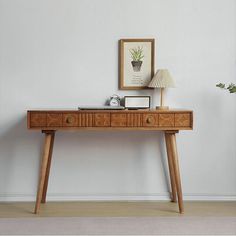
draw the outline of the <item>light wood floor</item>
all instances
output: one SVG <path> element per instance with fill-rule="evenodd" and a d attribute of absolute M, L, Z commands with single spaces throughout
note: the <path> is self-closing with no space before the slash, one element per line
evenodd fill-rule
<path fill-rule="evenodd" d="M 146 216 L 216 216 L 236 216 L 236 202 L 192 202 L 188 201 L 184 203 L 185 207 L 185 213 L 180 215 L 178 212 L 178 207 L 176 203 L 167 202 L 163 201 L 159 202 L 155 201 L 139 201 L 125 202 L 127 201 L 119 202 L 110 201 L 104 202 L 87 202 L 84 201 L 80 202 L 50 202 L 41 205 L 41 209 L 38 215 L 33 215 L 34 206 L 34 202 L 0 203 L 0 218 L 7 217 L 77 217 L 92 217 L 90 216 L 99 217 L 107 217 Z"/>

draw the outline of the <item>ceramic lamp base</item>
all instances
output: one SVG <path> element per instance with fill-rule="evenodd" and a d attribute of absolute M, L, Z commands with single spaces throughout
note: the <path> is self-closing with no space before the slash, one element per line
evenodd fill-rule
<path fill-rule="evenodd" d="M 167 106 L 156 106 L 156 110 L 169 110 L 169 107 Z"/>

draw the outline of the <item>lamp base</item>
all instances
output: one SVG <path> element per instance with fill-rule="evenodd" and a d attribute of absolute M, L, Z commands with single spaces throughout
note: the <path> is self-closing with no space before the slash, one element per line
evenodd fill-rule
<path fill-rule="evenodd" d="M 156 106 L 156 110 L 169 110 L 169 106 Z"/>

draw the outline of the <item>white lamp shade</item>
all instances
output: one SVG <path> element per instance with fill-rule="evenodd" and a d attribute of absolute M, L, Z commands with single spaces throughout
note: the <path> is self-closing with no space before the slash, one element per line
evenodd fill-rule
<path fill-rule="evenodd" d="M 154 76 L 148 86 L 148 87 L 157 88 L 164 88 L 175 87 L 175 83 L 168 70 L 166 69 L 159 69 Z"/>

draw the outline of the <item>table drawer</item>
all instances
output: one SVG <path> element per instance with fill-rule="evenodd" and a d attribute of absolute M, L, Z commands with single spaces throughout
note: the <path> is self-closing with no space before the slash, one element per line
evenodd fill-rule
<path fill-rule="evenodd" d="M 62 127 L 63 123 L 63 118 L 61 113 L 47 113 L 47 127 Z"/>
<path fill-rule="evenodd" d="M 76 114 L 71 114 L 67 113 L 69 114 L 63 114 L 63 127 L 74 127 L 78 126 L 78 115 Z"/>
<path fill-rule="evenodd" d="M 31 113 L 30 116 L 30 127 L 45 127 L 47 124 L 47 118 L 46 113 Z"/>
<path fill-rule="evenodd" d="M 189 113 L 178 113 L 180 114 L 175 114 L 175 127 L 191 127 L 191 114 Z"/>
<path fill-rule="evenodd" d="M 159 126 L 162 127 L 174 127 L 175 125 L 175 115 L 173 114 L 159 114 Z"/>
<path fill-rule="evenodd" d="M 143 126 L 146 127 L 157 127 L 159 124 L 159 119 L 158 114 L 143 114 Z"/>
<path fill-rule="evenodd" d="M 126 127 L 127 125 L 127 114 L 111 114 L 111 126 L 114 127 Z"/>
<path fill-rule="evenodd" d="M 109 127 L 110 125 L 110 113 L 95 113 L 94 116 L 94 126 L 97 127 Z"/>
<path fill-rule="evenodd" d="M 90 129 L 94 127 L 96 129 L 102 129 L 121 128 L 121 130 L 129 129 L 146 130 L 188 130 L 193 128 L 193 112 L 188 110 L 172 111 L 158 111 L 154 110 L 146 111 L 138 110 L 140 111 L 107 111 L 103 110 L 99 111 L 68 111 L 59 111 L 36 110 L 34 111 L 27 111 L 27 125 L 29 129 L 54 130 L 64 130 L 73 128 L 77 129 L 84 128 L 88 127 Z"/>

